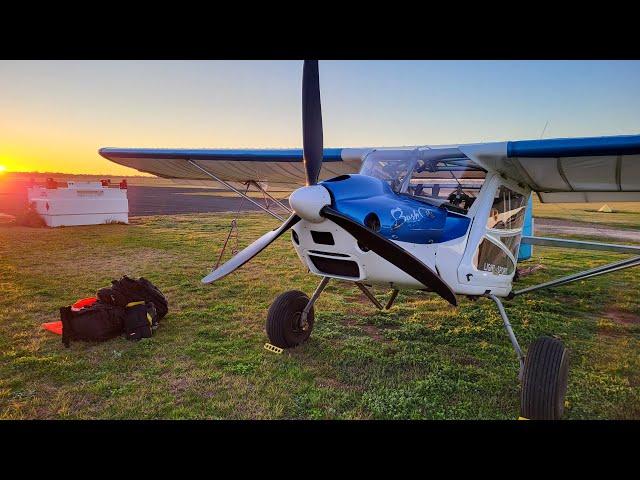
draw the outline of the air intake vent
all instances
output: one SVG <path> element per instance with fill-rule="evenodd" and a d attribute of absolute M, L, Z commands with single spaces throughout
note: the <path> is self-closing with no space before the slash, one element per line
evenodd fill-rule
<path fill-rule="evenodd" d="M 334 245 L 335 243 L 332 234 L 329 232 L 321 232 L 312 230 L 311 235 L 313 240 L 316 244 L 329 245 Z"/>
<path fill-rule="evenodd" d="M 308 255 L 315 267 L 321 272 L 332 275 L 355 278 L 359 278 L 359 268 L 356 262 L 349 260 L 341 260 L 330 258 L 320 257 L 312 255 Z"/>

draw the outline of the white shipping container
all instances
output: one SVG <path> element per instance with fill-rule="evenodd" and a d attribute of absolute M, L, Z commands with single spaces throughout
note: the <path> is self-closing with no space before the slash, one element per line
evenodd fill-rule
<path fill-rule="evenodd" d="M 116 222 L 128 223 L 128 201 L 126 188 L 111 188 L 103 185 L 99 182 L 68 182 L 67 188 L 49 188 L 38 186 L 28 188 L 28 201 L 43 218 L 49 227 L 102 224 Z"/>

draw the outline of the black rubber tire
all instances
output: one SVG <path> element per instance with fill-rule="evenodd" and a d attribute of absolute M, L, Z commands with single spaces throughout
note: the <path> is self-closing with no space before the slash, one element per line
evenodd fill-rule
<path fill-rule="evenodd" d="M 560 340 L 547 336 L 543 336 L 534 341 L 529 348 L 525 360 L 522 381 L 520 416 L 532 420 L 560 420 L 564 412 L 564 401 L 567 388 L 569 364 L 569 353 Z"/>
<path fill-rule="evenodd" d="M 309 297 L 301 291 L 293 290 L 282 293 L 274 300 L 269 309 L 266 322 L 266 332 L 269 338 L 270 343 L 281 348 L 289 348 L 297 346 L 305 342 L 309 337 L 312 331 L 314 323 L 314 310 L 312 306 L 307 317 L 307 329 L 301 329 L 299 325 L 300 316 L 309 301 Z"/>

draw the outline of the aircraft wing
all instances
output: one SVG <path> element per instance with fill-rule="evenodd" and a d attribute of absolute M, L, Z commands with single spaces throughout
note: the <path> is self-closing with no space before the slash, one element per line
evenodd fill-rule
<path fill-rule="evenodd" d="M 543 203 L 566 202 L 589 202 L 640 201 L 640 135 L 551 139 L 417 147 L 431 150 L 455 148 L 486 170 L 497 171 L 518 182 L 527 185 L 536 192 Z M 211 179 L 202 169 L 225 181 L 240 182 L 250 181 L 304 185 L 305 178 L 301 149 L 156 149 L 134 148 L 103 148 L 98 151 L 103 157 L 125 166 L 166 178 L 206 180 Z M 319 180 L 359 171 L 362 160 L 373 148 L 324 148 L 324 160 Z M 401 147 L 405 150 L 416 147 Z"/>
<path fill-rule="evenodd" d="M 238 182 L 251 181 L 305 185 L 305 175 L 301 149 L 158 149 L 136 148 L 112 148 L 108 147 L 98 150 L 101 156 L 116 163 L 165 178 L 208 180 L 212 180 L 202 169 L 225 181 Z M 319 179 L 323 180 L 344 174 L 356 173 L 360 170 L 361 156 L 370 149 L 328 148 L 324 150 L 324 160 Z"/>
<path fill-rule="evenodd" d="M 459 150 L 486 169 L 499 171 L 506 176 L 526 185 L 539 194 L 541 201 L 546 203 L 563 202 L 587 202 L 640 201 L 640 135 L 532 140 L 478 144 L 458 145 Z"/>

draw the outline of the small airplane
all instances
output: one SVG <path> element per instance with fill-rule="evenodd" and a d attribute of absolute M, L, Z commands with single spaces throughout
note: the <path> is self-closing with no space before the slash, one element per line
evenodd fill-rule
<path fill-rule="evenodd" d="M 276 297 L 269 309 L 265 326 L 271 346 L 280 349 L 292 348 L 308 340 L 314 326 L 314 305 L 331 278 L 354 283 L 379 309 L 391 307 L 400 289 L 434 292 L 456 307 L 458 296 L 489 299 L 495 302 L 520 364 L 521 398 L 520 417 L 530 419 L 559 419 L 563 416 L 569 364 L 569 353 L 560 340 L 546 335 L 531 343 L 525 356 L 517 340 L 501 300 L 640 265 L 640 247 L 522 235 L 528 200 L 534 191 L 542 202 L 579 202 L 640 201 L 640 135 L 389 148 L 323 148 L 323 136 L 318 61 L 304 61 L 302 93 L 303 149 L 251 150 L 188 150 L 101 148 L 98 153 L 111 161 L 162 177 L 181 179 L 213 179 L 283 222 L 280 227 L 265 234 L 202 279 L 205 284 L 217 281 L 241 267 L 288 230 L 295 250 L 302 264 L 323 279 L 311 297 L 299 291 L 288 291 Z M 512 289 L 521 244 L 600 250 L 633 255 L 633 257 L 519 290 Z M 228 182 L 243 182 L 256 188 L 291 213 L 286 220 L 236 188 Z M 262 185 L 268 183 L 306 184 L 291 193 L 288 207 L 270 196 Z M 366 287 L 378 284 L 393 289 L 384 308 Z"/>

